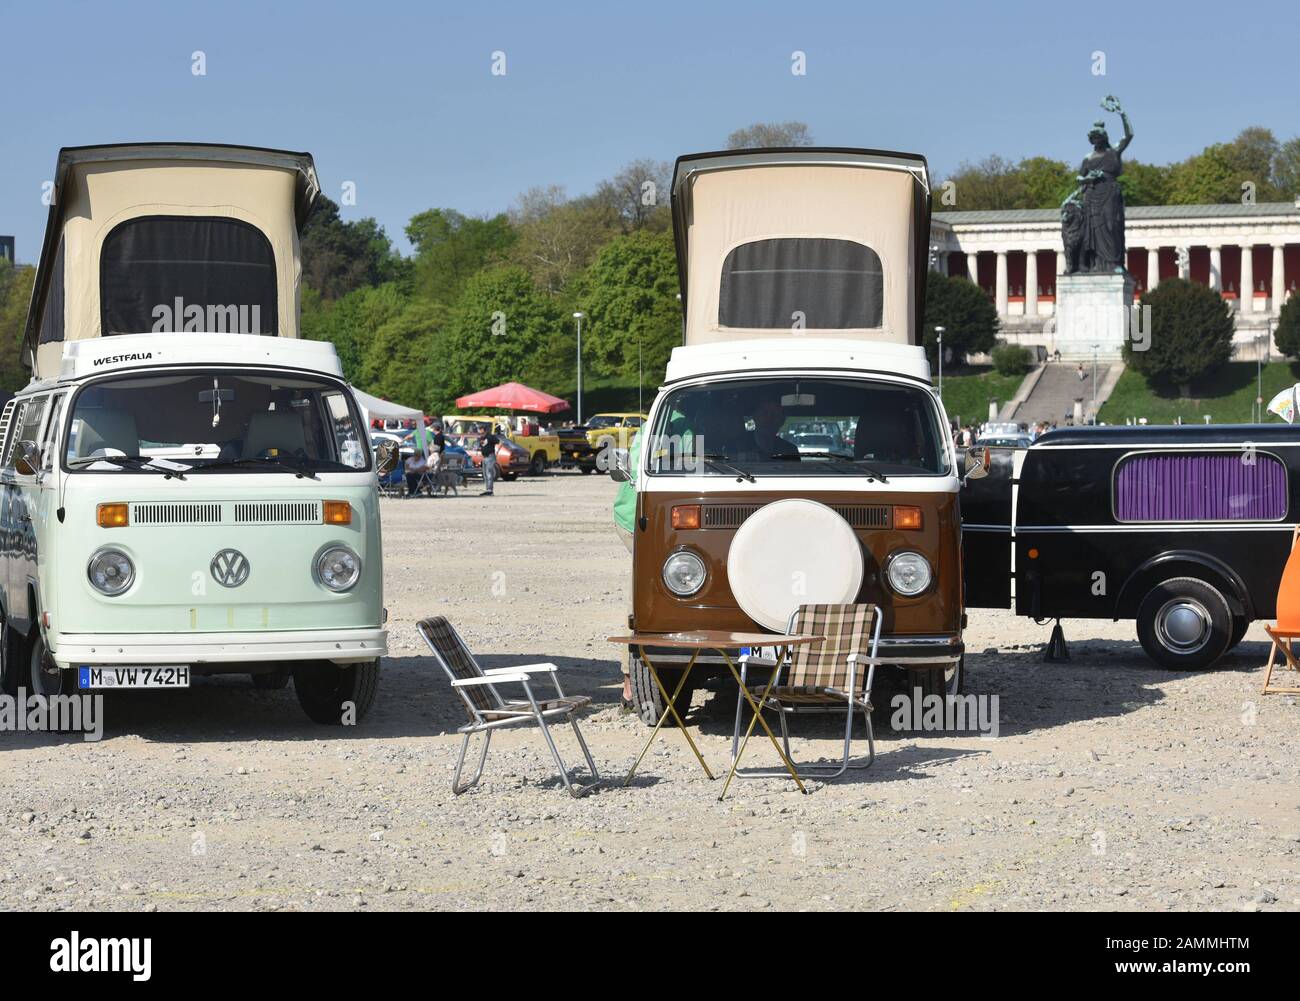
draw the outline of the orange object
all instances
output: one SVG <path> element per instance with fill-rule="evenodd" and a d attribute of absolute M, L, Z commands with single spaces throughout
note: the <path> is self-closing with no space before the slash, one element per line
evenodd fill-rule
<path fill-rule="evenodd" d="M 893 510 L 893 523 L 895 529 L 912 530 L 920 530 L 923 526 L 922 512 L 920 507 L 912 506 L 894 505 Z"/>
<path fill-rule="evenodd" d="M 671 524 L 673 529 L 699 529 L 701 525 L 701 505 L 679 505 L 671 508 Z"/>
<path fill-rule="evenodd" d="M 1028 559 L 1034 560 L 1038 558 L 1039 554 L 1038 549 L 1034 548 L 1030 548 L 1027 553 Z"/>
<path fill-rule="evenodd" d="M 1276 622 L 1273 627 L 1265 626 L 1265 630 L 1272 642 L 1262 694 L 1300 694 L 1300 686 L 1277 688 L 1269 686 L 1278 651 L 1284 656 L 1284 670 L 1300 672 L 1300 662 L 1292 651 L 1292 643 L 1300 638 L 1300 548 L 1296 544 L 1300 531 L 1299 526 L 1293 533 L 1292 548 L 1281 578 L 1276 603 Z"/>
<path fill-rule="evenodd" d="M 98 503 L 96 519 L 98 526 L 107 528 L 116 527 L 125 527 L 129 525 L 129 505 L 123 502 Z"/>
<path fill-rule="evenodd" d="M 323 505 L 323 523 L 330 525 L 350 525 L 352 520 L 352 509 L 350 503 L 345 500 L 324 500 Z"/>

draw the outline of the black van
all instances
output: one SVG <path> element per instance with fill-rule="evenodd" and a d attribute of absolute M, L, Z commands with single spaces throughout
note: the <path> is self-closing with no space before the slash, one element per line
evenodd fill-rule
<path fill-rule="evenodd" d="M 1239 642 L 1251 620 L 1274 618 L 1277 591 L 1300 509 L 1300 428 L 1287 425 L 1082 427 L 1047 432 L 1026 449 L 993 449 L 989 476 L 968 481 L 962 491 L 963 559 L 967 607 L 1010 607 L 1037 620 L 1067 617 L 1136 619 L 1139 640 L 1150 658 L 1168 669 L 1197 669 L 1209 666 Z"/>

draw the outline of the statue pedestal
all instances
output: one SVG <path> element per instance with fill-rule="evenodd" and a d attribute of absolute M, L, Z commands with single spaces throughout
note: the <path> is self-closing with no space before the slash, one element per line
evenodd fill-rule
<path fill-rule="evenodd" d="M 1103 360 L 1120 360 L 1122 345 L 1129 335 L 1129 318 L 1134 299 L 1135 281 L 1131 274 L 1125 273 L 1058 275 L 1056 281 L 1054 333 L 1048 351 L 1059 350 L 1063 359 L 1080 360 L 1096 357 Z"/>

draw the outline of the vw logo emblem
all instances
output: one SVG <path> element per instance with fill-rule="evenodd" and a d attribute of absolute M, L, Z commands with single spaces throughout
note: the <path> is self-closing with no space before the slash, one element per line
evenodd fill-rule
<path fill-rule="evenodd" d="M 250 564 L 248 560 L 240 551 L 233 549 L 224 549 L 216 554 L 210 563 L 210 571 L 215 581 L 225 587 L 232 588 L 240 586 L 248 579 L 250 572 Z"/>

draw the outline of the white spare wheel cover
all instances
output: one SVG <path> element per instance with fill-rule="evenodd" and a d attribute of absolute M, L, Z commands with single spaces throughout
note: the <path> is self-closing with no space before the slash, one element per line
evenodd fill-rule
<path fill-rule="evenodd" d="M 730 588 L 741 609 L 755 621 L 769 629 L 785 632 L 791 613 L 800 605 L 821 603 L 836 604 L 853 602 L 858 593 L 863 580 L 864 564 L 860 543 L 850 525 L 828 506 L 808 499 L 785 499 L 766 504 L 745 520 L 733 538 L 726 562 Z"/>

